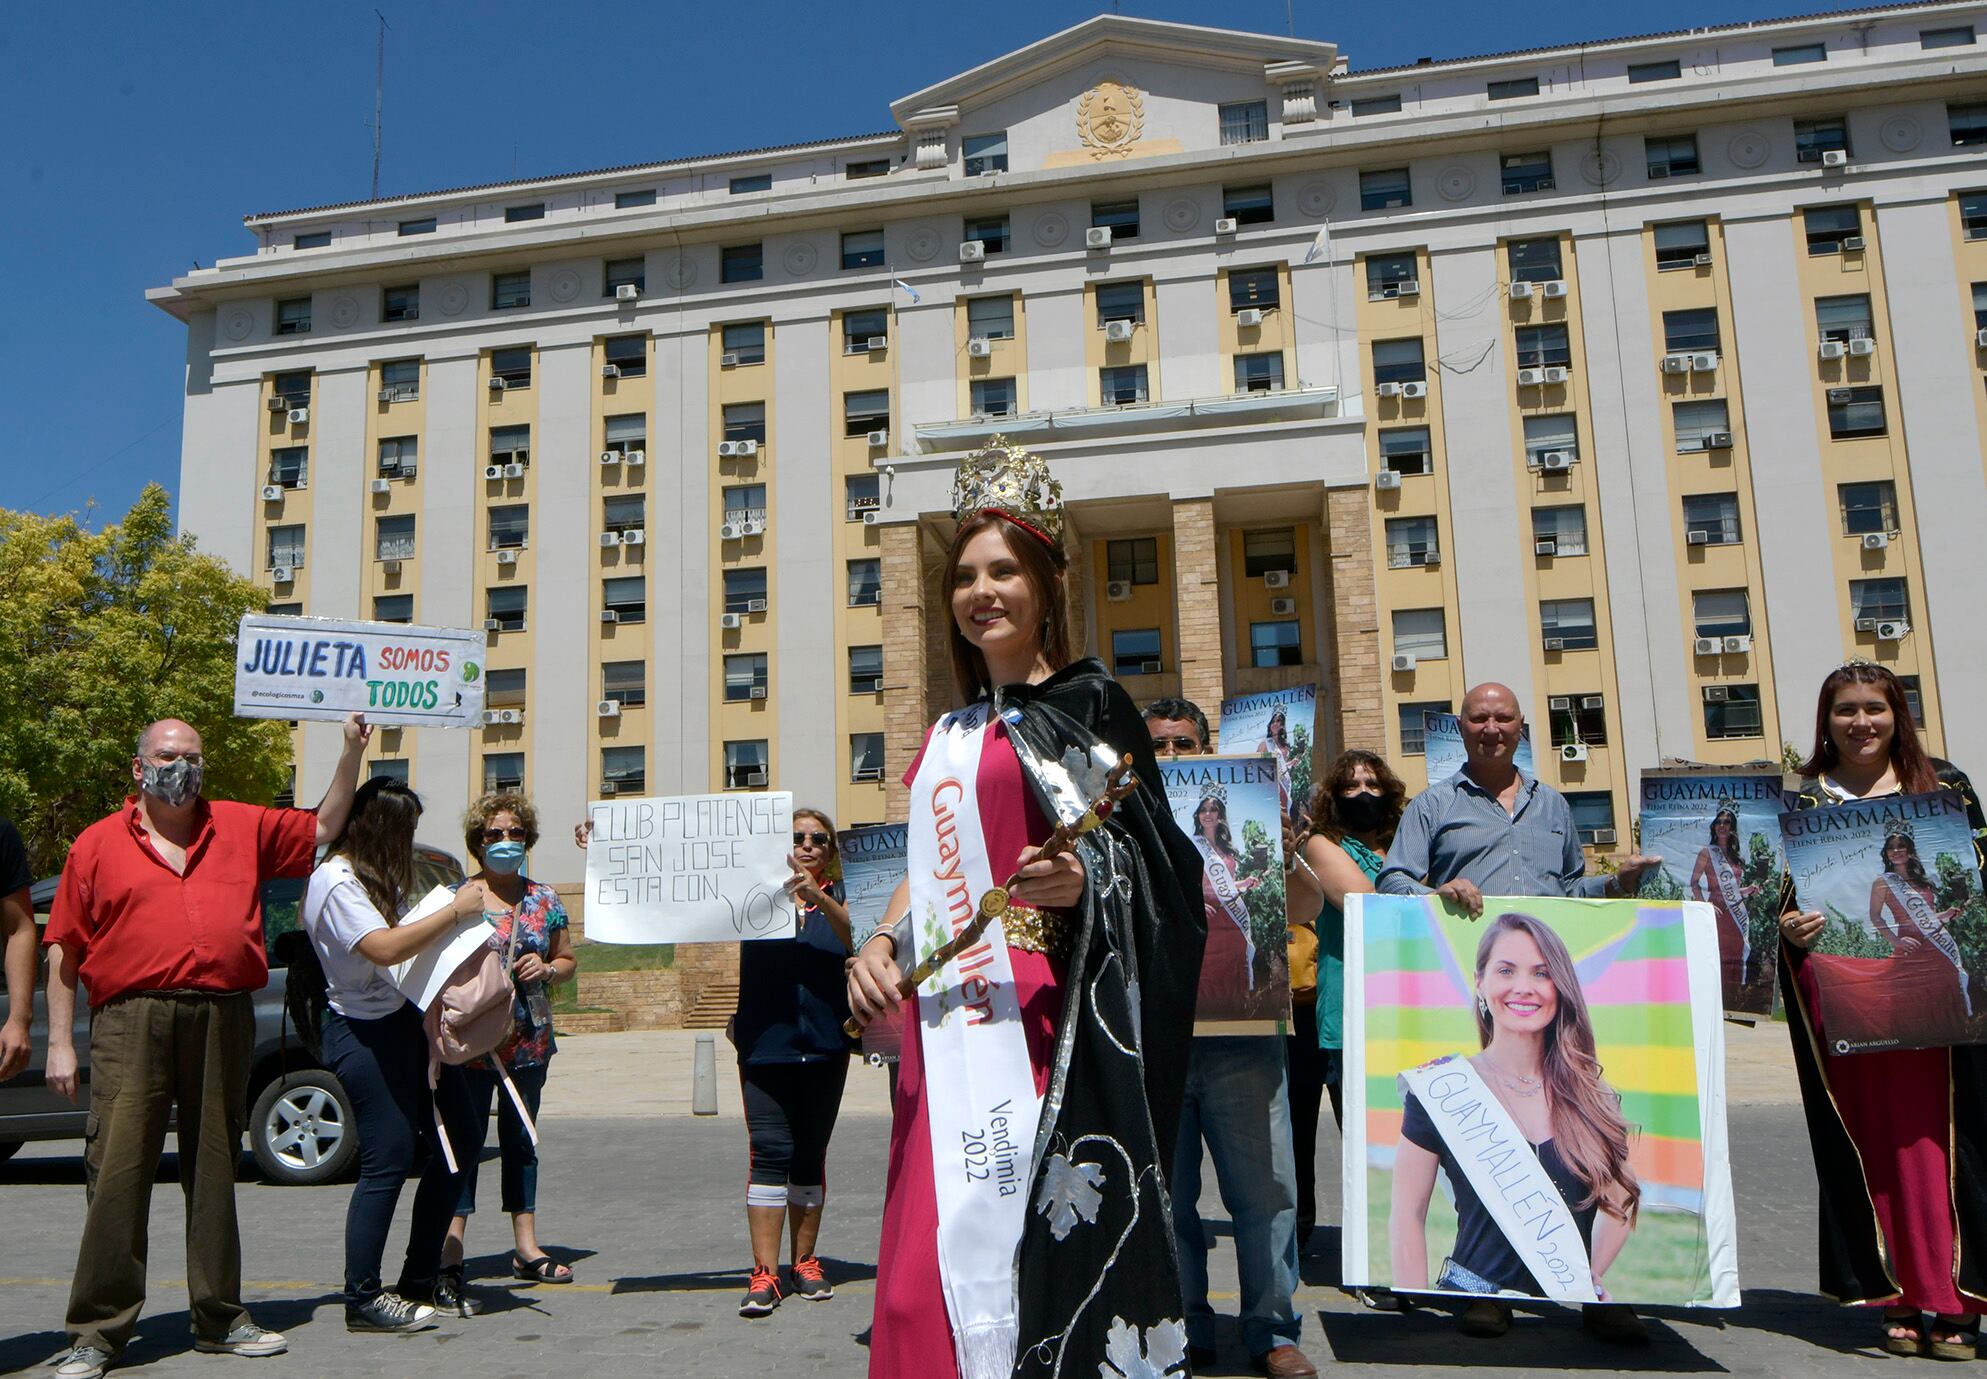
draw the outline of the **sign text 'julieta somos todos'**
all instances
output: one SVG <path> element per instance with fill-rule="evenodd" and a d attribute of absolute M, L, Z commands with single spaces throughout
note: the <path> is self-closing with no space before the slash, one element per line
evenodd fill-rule
<path fill-rule="evenodd" d="M 585 920 L 588 939 L 627 944 L 721 942 L 794 937 L 797 918 L 786 887 L 794 805 L 790 791 L 612 800 L 593 803 L 588 810 L 592 829 L 587 859 Z"/>
<path fill-rule="evenodd" d="M 357 710 L 375 724 L 473 725 L 483 721 L 486 636 L 483 632 L 410 625 L 248 613 L 239 622 L 234 712 L 239 717 L 338 720 Z"/>

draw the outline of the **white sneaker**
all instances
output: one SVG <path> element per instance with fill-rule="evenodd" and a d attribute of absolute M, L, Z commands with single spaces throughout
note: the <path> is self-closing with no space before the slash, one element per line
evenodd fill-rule
<path fill-rule="evenodd" d="M 285 1335 L 265 1329 L 245 1320 L 220 1340 L 195 1339 L 194 1350 L 204 1353 L 225 1354 L 256 1358 L 274 1356 L 287 1352 L 287 1341 Z"/>
<path fill-rule="evenodd" d="M 53 1372 L 57 1379 L 101 1379 L 110 1363 L 111 1357 L 106 1353 L 94 1347 L 80 1344 L 73 1347 L 57 1364 Z"/>

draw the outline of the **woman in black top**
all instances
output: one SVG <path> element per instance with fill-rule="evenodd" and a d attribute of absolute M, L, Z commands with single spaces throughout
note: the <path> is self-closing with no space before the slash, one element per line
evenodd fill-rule
<path fill-rule="evenodd" d="M 815 1253 L 825 1197 L 825 1159 L 846 1081 L 850 1049 L 841 1027 L 849 1015 L 844 962 L 850 951 L 851 930 L 841 892 L 839 852 L 832 821 L 818 810 L 795 810 L 789 888 L 800 917 L 796 937 L 741 944 L 739 1000 L 731 1031 L 737 1051 L 751 1152 L 747 1207 L 754 1262 L 748 1291 L 740 1307 L 741 1316 L 765 1316 L 780 1303 L 779 1261 L 783 1233 L 791 1236 L 791 1291 L 812 1302 L 834 1296 Z"/>

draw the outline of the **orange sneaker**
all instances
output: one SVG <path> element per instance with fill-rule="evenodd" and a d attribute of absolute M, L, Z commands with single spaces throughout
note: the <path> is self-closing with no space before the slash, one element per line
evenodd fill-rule
<path fill-rule="evenodd" d="M 748 1290 L 739 1307 L 739 1314 L 744 1317 L 756 1317 L 770 1314 L 780 1305 L 781 1293 L 776 1272 L 756 1265 L 752 1269 Z"/>
<path fill-rule="evenodd" d="M 793 1291 L 796 1296 L 809 1301 L 824 1301 L 834 1297 L 834 1290 L 827 1280 L 821 1264 L 813 1254 L 794 1262 L 791 1268 Z"/>

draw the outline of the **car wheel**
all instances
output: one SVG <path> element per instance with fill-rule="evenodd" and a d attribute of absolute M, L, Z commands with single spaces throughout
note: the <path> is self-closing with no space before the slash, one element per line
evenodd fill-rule
<path fill-rule="evenodd" d="M 357 1132 L 350 1099 L 335 1075 L 321 1068 L 284 1075 L 268 1084 L 257 1098 L 250 1116 L 249 1134 L 253 1155 L 267 1179 L 277 1185 L 315 1185 L 335 1180 L 349 1168 L 358 1153 Z"/>

